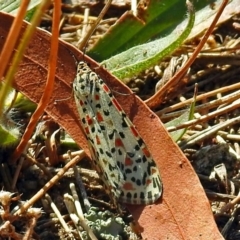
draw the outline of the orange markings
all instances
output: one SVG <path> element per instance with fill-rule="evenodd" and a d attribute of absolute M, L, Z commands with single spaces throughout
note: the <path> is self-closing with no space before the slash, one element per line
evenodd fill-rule
<path fill-rule="evenodd" d="M 101 145 L 101 142 L 99 137 L 98 136 L 97 134 L 96 136 L 96 141 L 97 145 Z"/>
<path fill-rule="evenodd" d="M 157 172 L 156 168 L 152 168 L 151 171 L 152 174 L 155 174 Z"/>
<path fill-rule="evenodd" d="M 135 137 L 139 137 L 137 130 L 133 127 L 135 126 L 131 126 L 130 128 L 132 132 Z"/>
<path fill-rule="evenodd" d="M 95 98 L 96 101 L 100 100 L 99 94 L 98 96 L 96 93 Z"/>
<path fill-rule="evenodd" d="M 113 98 L 112 101 L 115 106 L 119 112 L 122 112 L 122 108 L 121 107 L 115 98 Z"/>
<path fill-rule="evenodd" d="M 146 182 L 146 184 L 147 186 L 151 184 L 152 182 L 149 178 Z"/>
<path fill-rule="evenodd" d="M 97 120 L 98 122 L 102 122 L 103 120 L 103 118 L 100 112 L 97 112 L 96 114 Z"/>
<path fill-rule="evenodd" d="M 123 145 L 123 143 L 121 139 L 119 138 L 120 139 L 115 139 L 115 146 L 118 147 L 122 147 Z"/>
<path fill-rule="evenodd" d="M 79 102 L 82 107 L 84 104 L 84 103 L 81 99 Z"/>
<path fill-rule="evenodd" d="M 133 161 L 129 158 L 125 158 L 125 166 L 129 166 L 133 165 Z"/>
<path fill-rule="evenodd" d="M 151 155 L 147 148 L 146 147 L 142 149 L 143 152 L 146 157 L 151 157 Z"/>
<path fill-rule="evenodd" d="M 87 123 L 88 125 L 92 125 L 93 123 L 92 118 L 89 117 L 89 115 L 86 116 Z"/>
<path fill-rule="evenodd" d="M 123 185 L 123 189 L 128 190 L 135 190 L 133 187 L 132 183 L 131 182 L 127 182 Z"/>
<path fill-rule="evenodd" d="M 109 91 L 111 90 L 107 87 L 108 86 L 104 84 L 103 86 L 103 90 L 107 93 L 111 92 Z"/>
<path fill-rule="evenodd" d="M 87 126 L 85 129 L 86 134 L 87 134 L 91 133 L 89 132 L 89 128 Z"/>

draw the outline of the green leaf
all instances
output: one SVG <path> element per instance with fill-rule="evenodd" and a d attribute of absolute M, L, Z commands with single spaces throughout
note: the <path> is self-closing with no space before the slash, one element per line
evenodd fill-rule
<path fill-rule="evenodd" d="M 114 75 L 121 79 L 135 75 L 144 70 L 152 66 L 171 53 L 178 47 L 180 46 L 190 33 L 192 28 L 194 24 L 195 17 L 194 10 L 193 12 L 190 7 L 191 12 L 189 12 L 189 18 L 187 26 L 183 28 L 182 33 L 179 26 L 169 35 L 165 37 L 145 44 L 139 45 L 128 50 L 120 54 L 114 56 L 107 60 L 106 60 L 101 63 L 106 68 Z"/>
<path fill-rule="evenodd" d="M 4 124 L 0 124 L 0 146 L 3 147 L 9 147 L 13 146 L 17 144 L 19 140 L 19 132 L 17 128 L 8 128 L 4 126 L 2 125 Z"/>
<path fill-rule="evenodd" d="M 177 126 L 182 124 L 186 122 L 187 121 L 191 120 L 194 118 L 194 114 L 196 101 L 196 94 L 194 94 L 193 100 L 190 106 L 190 108 L 185 111 L 187 112 L 185 112 L 177 118 L 174 119 L 170 121 L 165 124 L 164 124 L 166 128 L 173 126 Z M 187 130 L 187 128 L 183 128 L 169 133 L 174 141 L 176 142 L 179 140 L 180 140 Z"/>
<path fill-rule="evenodd" d="M 19 110 L 19 111 L 26 112 L 34 112 L 37 106 L 34 102 L 31 101 L 21 93 L 19 91 L 15 100 L 13 104 L 12 105 L 12 101 L 11 92 L 5 103 L 5 108 L 8 108 L 10 106 Z"/>
<path fill-rule="evenodd" d="M 0 11 L 1 11 L 13 14 L 14 15 L 16 15 L 19 7 L 22 1 L 20 0 L 0 0 Z M 27 10 L 27 14 L 25 18 L 25 20 L 30 21 L 32 15 L 34 10 L 35 10 L 36 6 L 42 1 L 40 0 L 31 0 L 28 6 Z"/>
<path fill-rule="evenodd" d="M 181 19 L 186 12 L 185 3 L 178 0 L 171 0 L 173 1 L 165 0 L 148 0 L 138 4 L 137 8 L 138 16 L 135 17 L 132 13 L 132 11 L 128 11 L 124 14 L 121 17 L 97 43 L 87 54 L 96 60 L 101 61 L 110 57 L 129 48 L 145 42 L 154 36 L 160 31 L 162 31 L 167 28 L 172 21 L 166 21 L 160 16 L 166 17 L 169 12 L 167 11 L 177 3 L 180 2 L 180 4 L 184 6 L 184 13 L 180 11 Z M 173 16 L 169 15 L 170 19 L 174 19 L 176 22 L 175 16 L 179 14 L 179 11 L 176 11 L 176 15 Z"/>
<path fill-rule="evenodd" d="M 185 0 L 146 0 L 140 2 L 137 9 L 137 17 L 133 16 L 131 11 L 126 12 L 108 31 L 96 44 L 90 51 L 86 51 L 88 55 L 97 61 L 100 62 L 137 45 L 145 43 L 150 40 L 154 40 L 169 35 L 186 17 L 186 7 Z M 210 16 L 216 13 L 217 9 L 212 11 L 209 4 L 219 2 L 215 0 L 202 0 L 200 1 L 194 1 L 194 6 L 197 10 L 203 9 L 201 16 L 198 17 L 198 12 L 196 14 L 198 23 L 206 22 Z M 179 32 L 175 35 L 178 36 Z"/>
<path fill-rule="evenodd" d="M 174 119 L 170 121 L 165 124 L 164 124 L 166 128 L 173 126 L 177 126 L 189 120 L 189 112 L 190 114 L 189 108 L 188 110 L 177 118 Z M 172 139 L 176 142 L 181 139 L 182 135 L 183 136 L 187 129 L 185 127 L 184 129 L 180 129 L 169 133 L 170 134 Z"/>

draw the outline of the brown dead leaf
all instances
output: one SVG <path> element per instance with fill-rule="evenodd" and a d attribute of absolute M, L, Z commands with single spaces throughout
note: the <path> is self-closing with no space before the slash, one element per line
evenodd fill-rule
<path fill-rule="evenodd" d="M 158 117 L 136 96 L 125 86 L 105 70 L 97 65 L 97 63 L 85 56 L 84 59 L 90 63 L 92 69 L 96 71 L 104 80 L 113 91 L 115 96 L 136 127 L 148 146 L 160 170 L 163 183 L 163 197 L 155 204 L 147 206 L 128 205 L 127 207 L 143 229 L 142 235 L 144 239 L 223 239 L 216 226 L 213 217 L 208 200 L 198 179 L 192 167 L 178 147 L 171 139 Z M 71 84 L 73 82 L 76 71 L 76 65 L 72 54 L 74 54 L 79 61 L 83 59 L 82 54 L 73 47 L 64 42 L 60 41 L 57 70 L 56 74 L 54 91 L 46 112 L 68 132 L 73 138 L 87 153 L 90 157 L 86 140 L 81 130 L 78 113 L 74 102 Z M 15 79 L 15 87 L 22 92 L 33 101 L 37 103 L 41 97 L 47 76 L 47 63 L 49 55 L 50 43 L 50 34 L 44 31 L 39 29 L 32 40 L 28 48 L 23 61 L 20 66 Z M 1 12 L 0 17 L 0 48 L 1 50 L 14 17 Z M 62 101 L 55 103 L 55 100 L 60 100 L 63 99 L 70 99 Z"/>

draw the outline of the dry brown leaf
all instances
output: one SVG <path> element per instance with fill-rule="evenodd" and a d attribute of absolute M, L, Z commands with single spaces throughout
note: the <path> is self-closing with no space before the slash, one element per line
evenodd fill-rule
<path fill-rule="evenodd" d="M 115 96 L 136 127 L 148 146 L 160 170 L 162 178 L 164 191 L 163 196 L 157 203 L 149 206 L 128 205 L 127 207 L 143 229 L 142 235 L 144 239 L 223 239 L 216 226 L 213 217 L 208 200 L 198 179 L 191 165 L 175 143 L 171 139 L 158 117 L 137 97 L 131 93 L 129 89 L 93 61 L 87 57 L 84 57 L 86 61 L 90 63 L 92 69 L 96 71 L 113 91 Z M 76 64 L 72 54 L 79 60 L 83 59 L 81 53 L 66 43 L 60 42 L 58 60 L 58 64 L 53 95 L 46 111 L 56 122 L 60 124 L 87 153 L 90 156 L 87 143 L 80 126 L 78 113 L 74 102 L 71 84 L 72 84 L 76 71 Z M 37 103 L 41 97 L 47 74 L 47 63 L 49 55 L 50 41 L 50 34 L 44 31 L 39 29 L 32 40 L 24 59 L 20 66 L 15 79 L 15 87 L 22 92 L 33 101 Z M 3 13 L 0 13 L 0 47 L 1 50 L 14 17 Z M 55 100 L 67 99 L 66 98 L 70 99 L 55 103 Z M 23 24 L 25 29 L 26 23 Z"/>

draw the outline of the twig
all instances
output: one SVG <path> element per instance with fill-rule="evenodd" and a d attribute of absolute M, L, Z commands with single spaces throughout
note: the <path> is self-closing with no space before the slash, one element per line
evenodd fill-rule
<path fill-rule="evenodd" d="M 196 97 L 196 101 L 198 101 L 209 98 L 213 96 L 214 96 L 220 92 L 222 93 L 234 90 L 238 90 L 240 87 L 240 83 L 235 83 L 237 84 L 234 84 L 220 88 L 208 92 L 200 95 Z M 178 103 L 169 107 L 164 108 L 163 110 L 157 111 L 157 115 L 161 116 L 162 115 L 165 113 L 173 111 L 178 109 L 181 108 L 185 107 L 187 105 L 192 104 L 190 103 L 194 100 L 191 98 L 183 102 Z M 239 69 L 237 69 L 235 74 L 239 73 Z M 233 74 L 232 72 L 231 74 Z"/>
<path fill-rule="evenodd" d="M 206 115 L 200 117 L 196 119 L 188 121 L 184 123 L 177 126 L 175 126 L 167 128 L 167 129 L 169 132 L 174 131 L 179 129 L 184 128 L 197 124 L 197 123 L 206 121 L 215 117 L 222 114 L 226 113 L 235 109 L 239 107 L 240 107 L 240 101 L 239 99 L 237 100 L 231 104 L 227 106 L 210 113 Z"/>
<path fill-rule="evenodd" d="M 50 196 L 47 194 L 45 194 L 45 197 L 49 203 L 53 211 L 56 215 L 59 221 L 66 232 L 72 236 L 69 236 L 73 239 L 74 239 L 72 233 L 71 235 L 71 231 L 67 224 L 63 218 L 60 212 L 55 204 L 52 200 Z"/>
<path fill-rule="evenodd" d="M 83 201 L 85 208 L 86 208 L 86 212 L 88 212 L 91 206 L 91 205 L 87 197 L 86 191 L 84 186 L 80 175 L 78 170 L 76 166 L 75 165 L 73 169 L 74 171 L 74 175 L 76 179 L 77 185 L 80 191 Z"/>
<path fill-rule="evenodd" d="M 43 113 L 46 107 L 49 102 L 53 89 L 57 62 L 58 46 L 58 40 L 59 32 L 58 28 L 60 20 L 61 10 L 61 4 L 59 1 L 55 1 L 54 4 L 53 22 L 52 29 L 52 33 L 50 53 L 48 64 L 49 68 L 45 90 L 35 111 L 32 116 L 19 144 L 15 150 L 11 159 L 12 164 L 13 162 L 14 164 L 24 150 L 27 143 L 30 138 L 39 119 Z M 35 24 L 39 22 L 43 11 L 43 10 L 47 6 L 45 2 L 45 6 L 44 4 L 41 9 L 37 10 L 36 15 L 34 19 L 36 23 Z M 30 29 L 29 31 L 31 24 L 27 29 L 26 34 L 29 33 Z M 42 12 L 39 11 L 41 10 Z"/>
<path fill-rule="evenodd" d="M 147 100 L 144 102 L 151 108 L 155 108 L 161 103 L 168 92 L 168 90 L 174 88 L 187 71 L 194 61 L 206 42 L 208 38 L 214 29 L 218 20 L 220 17 L 224 9 L 228 3 L 228 0 L 224 0 L 221 5 L 215 17 L 210 26 L 203 37 L 195 50 L 192 55 L 187 61 L 183 67 L 163 86 L 160 90 Z"/>
<path fill-rule="evenodd" d="M 22 205 L 20 209 L 16 212 L 15 211 L 14 215 L 18 215 L 24 212 L 46 193 L 49 189 L 55 185 L 63 176 L 68 169 L 76 164 L 81 160 L 81 156 L 77 156 L 74 158 L 63 167 L 53 178 L 46 183 L 44 187 L 37 192 L 31 199 Z"/>
<path fill-rule="evenodd" d="M 212 100 L 212 101 L 201 104 L 195 107 L 194 110 L 195 112 L 199 112 L 202 110 L 206 111 L 207 110 L 212 109 L 210 108 L 215 108 L 220 105 L 223 104 L 229 103 L 235 100 L 240 98 L 240 90 L 235 92 L 234 92 L 230 94 L 220 98 L 216 100 Z M 167 121 L 165 120 L 175 118 L 181 115 L 187 111 L 185 109 L 183 110 L 178 111 L 163 115 L 162 116 L 160 115 L 159 114 L 160 111 L 156 113 L 161 119 L 163 121 Z M 189 100 L 185 101 L 186 102 Z"/>
<path fill-rule="evenodd" d="M 97 19 L 94 23 L 91 28 L 87 33 L 81 42 L 78 46 L 78 48 L 83 51 L 86 46 L 89 39 L 95 30 L 97 26 L 103 18 L 106 13 L 111 5 L 112 1 L 113 0 L 108 0 L 105 6 L 102 10 Z"/>
<path fill-rule="evenodd" d="M 213 134 L 214 134 L 221 129 L 225 128 L 229 126 L 240 122 L 240 117 L 236 117 L 226 121 L 226 122 L 221 123 L 214 126 L 210 128 L 204 130 L 199 133 L 196 134 L 188 138 L 188 140 L 186 140 L 180 143 L 179 146 L 182 149 L 184 149 L 196 143 L 197 142 L 201 141 L 207 137 L 208 137 Z"/>
<path fill-rule="evenodd" d="M 26 13 L 27 8 L 30 1 L 28 0 L 23 0 L 20 5 L 20 7 L 14 20 L 9 33 L 5 42 L 4 47 L 0 55 L 0 60 L 1 64 L 0 69 L 0 82 L 2 79 L 2 77 L 6 69 L 6 67 L 9 62 L 10 58 L 12 54 L 12 50 L 13 50 L 17 40 L 19 39 L 18 36 L 20 32 L 21 28 L 21 24 L 20 24 L 23 20 Z M 3 86 L 5 89 L 4 93 L 2 88 L 1 90 L 0 103 L 0 112 L 2 115 L 2 109 L 4 101 L 8 92 L 9 88 L 11 85 L 13 78 L 10 81 L 8 86 Z M 16 65 L 15 68 L 16 70 Z"/>
<path fill-rule="evenodd" d="M 80 231 L 79 226 L 80 224 L 87 233 L 91 240 L 97 240 L 97 239 L 92 230 L 87 224 L 85 219 L 84 219 L 83 215 L 76 213 L 78 214 L 76 214 L 72 196 L 65 194 L 64 197 L 64 201 L 69 213 L 71 218 L 73 221 L 81 237 L 81 229 Z"/>

